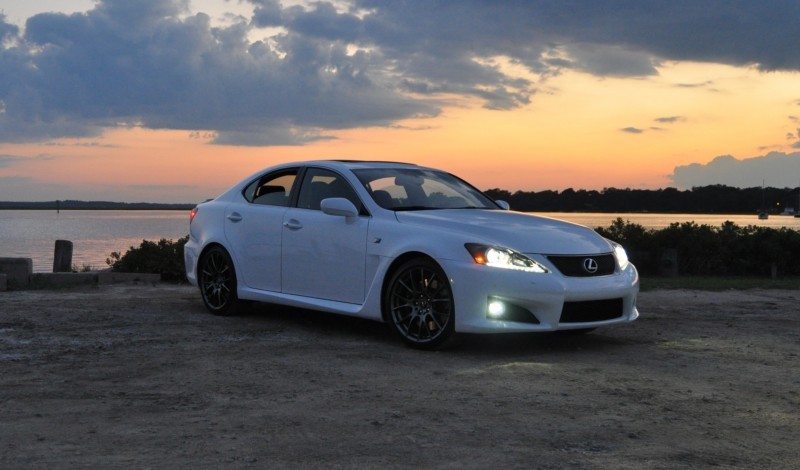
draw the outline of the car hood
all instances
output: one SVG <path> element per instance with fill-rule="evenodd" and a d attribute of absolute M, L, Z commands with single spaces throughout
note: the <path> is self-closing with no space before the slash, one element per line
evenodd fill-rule
<path fill-rule="evenodd" d="M 487 243 L 506 247 L 525 253 L 575 255 L 605 253 L 612 251 L 612 247 L 608 241 L 587 227 L 555 219 L 511 211 L 491 210 L 447 210 L 439 210 L 396 212 L 397 221 L 406 224 L 416 224 L 430 228 L 435 227 L 453 233 L 464 233 L 465 243 L 470 242 Z"/>

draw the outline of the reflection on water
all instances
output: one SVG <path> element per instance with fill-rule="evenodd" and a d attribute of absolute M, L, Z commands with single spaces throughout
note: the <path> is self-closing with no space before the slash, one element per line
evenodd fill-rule
<path fill-rule="evenodd" d="M 24 257 L 33 259 L 34 272 L 52 272 L 54 246 L 57 239 L 73 241 L 73 264 L 78 267 L 91 266 L 94 270 L 107 268 L 106 259 L 114 251 L 123 253 L 133 246 L 138 247 L 142 240 L 178 239 L 188 234 L 188 213 L 184 211 L 63 211 L 59 214 L 53 211 L 0 211 L 0 257 Z M 800 230 L 800 219 L 788 216 L 772 216 L 766 220 L 760 220 L 754 215 L 643 214 L 549 213 L 539 213 L 538 215 L 566 220 L 593 228 L 609 226 L 617 217 L 651 228 L 663 228 L 674 222 L 694 221 L 699 224 L 718 226 L 729 220 L 739 225 L 754 225 L 774 227 L 788 227 Z"/>
<path fill-rule="evenodd" d="M 672 214 L 650 213 L 579 213 L 560 212 L 556 213 L 535 213 L 539 215 L 565 220 L 593 228 L 602 227 L 608 227 L 617 218 L 639 224 L 650 229 L 659 229 L 667 227 L 672 223 L 693 221 L 699 225 L 721 226 L 725 221 L 730 221 L 740 226 L 753 225 L 776 228 L 787 227 L 800 231 L 800 219 L 792 216 L 772 215 L 767 220 L 759 220 L 756 214 L 748 215 L 702 214 Z"/>
<path fill-rule="evenodd" d="M 34 272 L 50 272 L 52 268 L 55 240 L 61 239 L 73 241 L 73 264 L 79 267 L 90 266 L 94 269 L 107 269 L 106 258 L 114 251 L 125 253 L 131 246 L 138 246 L 144 240 L 176 239 L 188 235 L 188 213 L 184 211 L 65 211 L 59 212 L 38 210 L 0 211 L 0 257 L 22 257 L 33 258 Z"/>

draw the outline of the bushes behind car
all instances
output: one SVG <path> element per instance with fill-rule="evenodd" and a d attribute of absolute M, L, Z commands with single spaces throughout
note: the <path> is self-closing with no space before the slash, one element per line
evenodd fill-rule
<path fill-rule="evenodd" d="M 763 227 L 751 225 L 741 226 L 729 221 L 717 227 L 693 222 L 673 223 L 663 229 L 646 229 L 640 225 L 618 218 L 608 227 L 594 229 L 603 236 L 619 243 L 625 247 L 631 260 L 643 274 L 658 274 L 666 252 L 673 249 L 677 254 L 678 270 L 681 275 L 746 276 L 791 276 L 800 275 L 800 233 L 792 229 Z"/>
<path fill-rule="evenodd" d="M 750 225 L 740 226 L 732 222 L 725 222 L 721 226 L 699 225 L 693 222 L 673 223 L 663 229 L 646 229 L 641 225 L 618 218 L 609 226 L 594 229 L 601 235 L 624 246 L 631 260 L 643 275 L 659 275 L 664 253 L 668 250 L 676 250 L 680 275 L 721 276 L 800 276 L 800 232 L 787 228 L 773 228 Z M 159 273 L 164 281 L 185 281 L 183 246 L 188 240 L 188 236 L 175 240 L 162 239 L 157 242 L 143 240 L 139 247 L 131 247 L 124 255 L 114 251 L 106 261 L 112 270 L 120 272 Z"/>
<path fill-rule="evenodd" d="M 183 248 L 189 237 L 187 236 L 176 240 L 161 239 L 157 242 L 143 240 L 139 247 L 131 247 L 123 256 L 118 252 L 112 252 L 106 261 L 112 271 L 121 272 L 146 273 L 156 273 L 161 274 L 161 279 L 165 281 L 173 281 L 182 282 L 186 280 L 184 267 Z"/>

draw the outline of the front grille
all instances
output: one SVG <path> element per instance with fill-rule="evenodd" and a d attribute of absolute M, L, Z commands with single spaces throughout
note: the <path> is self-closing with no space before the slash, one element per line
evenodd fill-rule
<path fill-rule="evenodd" d="M 618 318 L 623 315 L 623 298 L 600 300 L 587 301 L 565 302 L 563 306 L 560 319 L 560 323 L 578 323 L 604 321 Z"/>
<path fill-rule="evenodd" d="M 613 254 L 603 254 L 601 255 L 561 256 L 547 256 L 548 259 L 563 275 L 571 277 L 585 277 L 609 275 L 614 273 L 616 264 Z M 590 259 L 595 261 L 598 269 L 594 272 L 588 271 L 585 267 L 585 263 Z"/>

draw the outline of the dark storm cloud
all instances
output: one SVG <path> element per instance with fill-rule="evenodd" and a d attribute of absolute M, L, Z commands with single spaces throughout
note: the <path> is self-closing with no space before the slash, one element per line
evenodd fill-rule
<path fill-rule="evenodd" d="M 438 111 L 434 105 L 402 96 L 388 81 L 384 67 L 366 52 L 348 53 L 345 41 L 322 40 L 300 34 L 286 34 L 278 37 L 278 50 L 263 42 L 249 42 L 246 36 L 250 28 L 244 22 L 221 28 L 212 27 L 208 16 L 199 14 L 179 20 L 183 2 L 107 0 L 85 14 L 40 14 L 29 19 L 18 45 L 0 50 L 0 63 L 9 73 L 0 78 L 0 139 L 6 141 L 33 141 L 68 136 L 95 136 L 108 126 L 137 125 L 153 128 L 216 130 L 220 142 L 262 145 L 281 145 L 303 143 L 325 138 L 319 129 L 337 129 L 388 124 L 406 117 L 435 115 Z"/>
<path fill-rule="evenodd" d="M 4 14 L 0 13 L 0 43 L 5 41 L 8 39 L 16 37 L 19 32 L 19 28 L 13 25 L 6 23 L 6 18 Z"/>
<path fill-rule="evenodd" d="M 53 141 L 42 143 L 41 145 L 53 147 L 75 147 L 98 148 L 118 148 L 120 145 L 102 143 L 100 142 L 81 142 L 79 141 L 75 142 L 71 142 Z"/>
<path fill-rule="evenodd" d="M 640 134 L 644 132 L 644 130 L 639 128 L 633 127 L 628 127 L 620 129 L 623 132 L 633 134 Z"/>
<path fill-rule="evenodd" d="M 566 48 L 573 60 L 571 67 L 598 76 L 617 77 L 634 77 L 656 75 L 656 60 L 646 53 L 634 51 L 616 46 L 602 45 L 584 45 L 570 46 Z"/>
<path fill-rule="evenodd" d="M 555 2 L 540 0 L 535 3 L 541 26 L 551 32 L 553 40 L 561 43 L 580 42 L 595 44 L 609 44 L 644 52 L 666 60 L 688 60 L 739 65 L 756 65 L 763 70 L 797 70 L 800 66 L 800 51 L 794 45 L 800 42 L 800 3 L 795 0 L 772 0 L 756 2 L 749 0 L 675 0 L 668 2 L 660 0 L 619 0 L 602 2 L 591 0 L 566 0 Z"/>
<path fill-rule="evenodd" d="M 796 187 L 800 173 L 800 153 L 796 152 L 788 154 L 780 152 L 771 152 L 765 155 L 751 158 L 739 159 L 729 155 L 719 156 L 707 164 L 693 164 L 676 167 L 671 178 L 678 187 L 687 189 L 694 187 L 716 184 L 722 184 L 738 187 L 753 187 L 760 186 L 764 181 L 768 186 L 777 187 Z"/>
<path fill-rule="evenodd" d="M 189 190 L 194 190 L 199 188 L 195 185 L 128 185 L 125 187 L 135 190 L 158 191 L 183 191 L 189 189 Z"/>
<path fill-rule="evenodd" d="M 632 134 L 641 134 L 647 132 L 663 132 L 667 130 L 665 128 L 657 126 L 651 126 L 647 128 L 642 128 L 630 126 L 620 129 L 621 132 Z M 659 119 L 655 119 L 656 122 L 672 123 L 674 121 L 660 121 Z"/>
<path fill-rule="evenodd" d="M 301 7 L 290 7 L 281 15 L 284 20 L 284 26 L 293 32 L 308 37 L 336 41 L 357 42 L 363 35 L 363 22 L 356 15 L 345 13 L 339 13 L 331 3 L 317 3 L 312 11 Z"/>
<path fill-rule="evenodd" d="M 0 168 L 12 166 L 14 164 L 21 161 L 27 160 L 23 157 L 11 155 L 0 155 Z"/>
<path fill-rule="evenodd" d="M 217 143 L 249 145 L 297 145 L 328 138 L 326 131 L 369 126 L 389 126 L 407 117 L 438 115 L 442 95 L 478 97 L 487 108 L 505 110 L 528 104 L 538 89 L 533 79 L 508 75 L 498 57 L 546 77 L 568 68 L 600 76 L 639 77 L 657 74 L 656 66 L 663 60 L 691 60 L 755 66 L 763 70 L 800 70 L 800 2 L 780 0 L 761 1 L 618 0 L 609 3 L 586 0 L 544 1 L 437 1 L 433 0 L 326 2 L 284 8 L 277 0 L 252 0 L 254 15 L 223 27 L 214 26 L 205 14 L 190 15 L 187 0 L 100 0 L 92 11 L 72 15 L 42 14 L 29 18 L 23 32 L 0 16 L 0 141 L 38 141 L 67 136 L 97 136 L 107 127 L 138 125 L 146 127 L 214 131 Z M 268 26 L 282 32 L 266 41 L 251 41 L 249 33 Z M 684 86 L 712 86 L 709 82 Z"/>
<path fill-rule="evenodd" d="M 282 23 L 282 8 L 278 0 L 251 0 L 251 2 L 254 6 L 254 12 L 252 20 L 255 26 L 262 27 L 280 26 Z"/>
<path fill-rule="evenodd" d="M 666 117 L 661 117 L 654 119 L 656 122 L 666 124 L 670 124 L 682 121 L 686 120 L 685 119 L 685 118 L 681 116 L 668 116 Z"/>

